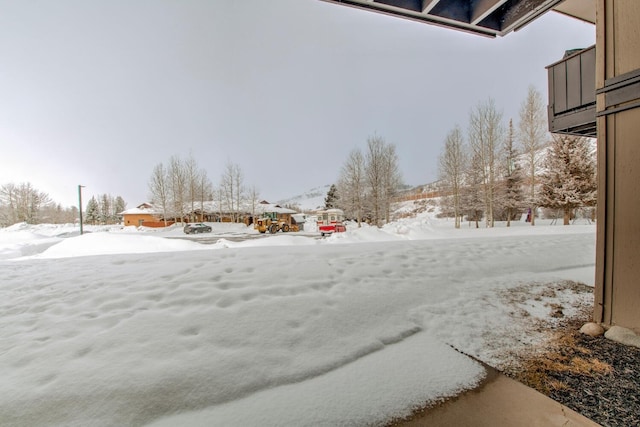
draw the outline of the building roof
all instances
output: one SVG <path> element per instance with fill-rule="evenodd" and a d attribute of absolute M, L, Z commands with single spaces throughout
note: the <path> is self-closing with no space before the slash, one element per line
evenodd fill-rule
<path fill-rule="evenodd" d="M 503 36 L 510 32 L 515 31 L 552 9 L 567 15 L 590 22 L 595 23 L 595 0 L 439 0 L 323 0 L 328 2 L 345 5 L 417 21 L 446 27 L 491 37 Z"/>
<path fill-rule="evenodd" d="M 127 209 L 117 214 L 120 215 L 125 215 L 144 214 L 155 215 L 161 212 L 151 204 L 146 202 L 139 205 L 135 208 Z"/>
<path fill-rule="evenodd" d="M 297 211 L 287 208 L 282 207 L 276 204 L 266 203 L 260 202 L 256 207 L 256 212 L 261 213 L 273 212 L 281 214 L 287 214 L 285 213 L 293 214 L 298 213 Z"/>
<path fill-rule="evenodd" d="M 297 213 L 297 211 L 282 207 L 279 205 L 270 203 L 266 201 L 261 201 L 255 205 L 255 212 L 258 214 L 270 213 L 287 214 L 287 213 L 292 214 Z M 143 214 L 158 215 L 163 214 L 161 210 L 149 203 L 143 203 L 135 208 L 128 209 L 118 214 L 121 215 L 128 215 Z M 195 203 L 195 212 L 200 212 L 202 206 L 205 213 L 216 213 L 220 212 L 220 204 L 216 201 L 206 201 L 201 205 L 200 201 Z M 245 204 L 238 210 L 246 213 L 250 213 L 254 211 L 254 207 L 249 204 Z M 190 204 L 185 205 L 185 211 L 189 211 L 191 208 Z M 223 213 L 228 213 L 223 210 Z"/>

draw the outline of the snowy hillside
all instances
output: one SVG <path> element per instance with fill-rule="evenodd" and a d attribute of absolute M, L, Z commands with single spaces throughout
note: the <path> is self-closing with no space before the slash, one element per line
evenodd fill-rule
<path fill-rule="evenodd" d="M 296 206 L 302 211 L 314 211 L 320 209 L 324 209 L 325 199 L 329 190 L 332 185 L 324 185 L 326 186 L 317 187 L 307 191 L 305 193 L 285 199 L 280 200 L 276 203 L 282 206 Z M 405 192 L 409 192 L 413 189 L 427 188 L 434 184 L 427 184 L 414 187 L 407 187 L 402 190 Z M 416 203 L 415 209 L 412 211 L 416 214 L 424 212 L 422 205 L 425 203 Z M 407 214 L 408 205 L 405 204 L 402 208 L 404 213 Z"/>
<path fill-rule="evenodd" d="M 291 197 L 287 199 L 279 200 L 277 203 L 282 206 L 286 205 L 297 206 L 301 211 L 305 211 L 322 209 L 325 203 L 325 199 L 331 185 L 324 185 L 326 186 L 317 187 L 307 191 L 305 193 Z"/>

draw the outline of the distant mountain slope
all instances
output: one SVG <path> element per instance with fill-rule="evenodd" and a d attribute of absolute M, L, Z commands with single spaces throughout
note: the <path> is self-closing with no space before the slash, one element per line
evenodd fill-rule
<path fill-rule="evenodd" d="M 305 193 L 291 197 L 287 199 L 279 200 L 277 203 L 282 206 L 285 205 L 296 206 L 301 210 L 315 210 L 324 208 L 325 199 L 331 185 L 325 185 L 323 186 L 314 188 L 305 192 Z"/>
<path fill-rule="evenodd" d="M 324 209 L 325 199 L 329 190 L 332 185 L 325 185 L 323 186 L 314 188 L 307 191 L 305 193 L 277 201 L 277 204 L 281 206 L 286 206 L 296 207 L 302 211 L 306 211 Z M 414 187 L 407 185 L 403 186 L 402 192 L 421 191 L 425 191 L 437 184 L 425 184 L 425 185 Z"/>

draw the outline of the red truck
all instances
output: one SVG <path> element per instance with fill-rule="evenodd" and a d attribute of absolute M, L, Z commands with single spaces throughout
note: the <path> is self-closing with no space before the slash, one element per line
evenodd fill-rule
<path fill-rule="evenodd" d="M 344 212 L 339 209 L 328 209 L 326 210 L 317 212 L 317 221 L 318 229 L 322 236 L 330 235 L 335 232 L 345 232 L 347 227 L 343 224 L 344 218 Z"/>

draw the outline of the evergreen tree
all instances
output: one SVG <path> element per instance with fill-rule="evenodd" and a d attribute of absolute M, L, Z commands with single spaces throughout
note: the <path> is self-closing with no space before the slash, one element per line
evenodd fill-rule
<path fill-rule="evenodd" d="M 332 184 L 329 189 L 325 198 L 325 209 L 337 208 L 338 198 L 338 192 L 337 188 L 335 184 Z"/>
<path fill-rule="evenodd" d="M 111 197 L 106 193 L 101 196 L 100 195 L 99 212 L 99 217 L 98 219 L 100 224 L 107 224 L 110 222 L 111 214 Z"/>
<path fill-rule="evenodd" d="M 86 222 L 95 225 L 99 219 L 100 215 L 100 210 L 99 205 L 97 201 L 93 195 L 87 204 L 86 208 L 86 212 L 84 217 Z"/>
<path fill-rule="evenodd" d="M 564 214 L 564 225 L 569 225 L 574 208 L 595 205 L 597 188 L 595 160 L 589 140 L 585 138 L 567 135 L 554 135 L 552 142 L 544 162 L 545 169 L 540 178 L 541 186 L 538 201 L 540 206 L 555 209 L 561 209 Z"/>
<path fill-rule="evenodd" d="M 114 222 L 119 222 L 120 218 L 119 213 L 123 212 L 126 208 L 126 204 L 124 200 L 121 196 L 117 196 L 115 200 L 113 212 L 113 218 Z"/>

